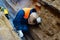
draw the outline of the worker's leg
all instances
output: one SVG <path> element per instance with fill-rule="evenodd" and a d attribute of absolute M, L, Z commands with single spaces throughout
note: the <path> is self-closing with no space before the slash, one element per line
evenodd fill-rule
<path fill-rule="evenodd" d="M 22 31 L 23 27 L 24 26 L 20 25 L 13 28 L 16 28 L 14 29 L 16 33 L 17 31 L 18 35 L 18 36 L 22 38 L 24 35 Z M 15 25 L 14 24 L 14 26 L 15 26 Z"/>
<path fill-rule="evenodd" d="M 17 33 L 18 31 L 19 36 L 22 37 L 23 37 L 23 31 L 22 33 L 23 25 L 21 25 L 21 20 L 24 20 L 22 19 L 24 15 L 24 11 L 22 10 L 20 10 L 17 14 L 14 20 L 13 21 L 14 26 L 16 30 Z"/>
<path fill-rule="evenodd" d="M 14 26 L 17 30 L 20 29 L 22 29 L 16 26 L 21 26 L 21 21 L 24 15 L 24 11 L 22 10 L 20 10 L 17 14 L 14 20 L 13 21 Z"/>
<path fill-rule="evenodd" d="M 23 29 L 23 25 L 19 24 L 21 25 L 19 25 L 15 27 L 16 29 L 17 34 L 18 32 L 19 37 L 21 37 L 21 39 L 24 35 L 22 31 Z"/>
<path fill-rule="evenodd" d="M 28 32 L 28 30 L 27 25 L 18 25 L 20 26 L 16 27 L 16 29 L 18 33 L 18 34 L 22 39 L 24 36 L 23 32 Z"/>
<path fill-rule="evenodd" d="M 24 37 L 26 35 L 27 35 L 31 38 L 33 39 L 31 40 L 34 40 L 31 34 L 30 33 L 29 27 L 26 25 L 24 25 L 23 30 Z"/>
<path fill-rule="evenodd" d="M 28 32 L 29 30 L 27 25 L 24 25 L 22 31 L 24 32 Z"/>

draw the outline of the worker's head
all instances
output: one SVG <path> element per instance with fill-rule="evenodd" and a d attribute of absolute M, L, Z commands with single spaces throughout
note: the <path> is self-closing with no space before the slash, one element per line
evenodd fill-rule
<path fill-rule="evenodd" d="M 38 15 L 37 12 L 32 12 L 29 18 L 28 19 L 28 23 L 32 25 L 38 24 L 41 23 L 41 19 Z"/>

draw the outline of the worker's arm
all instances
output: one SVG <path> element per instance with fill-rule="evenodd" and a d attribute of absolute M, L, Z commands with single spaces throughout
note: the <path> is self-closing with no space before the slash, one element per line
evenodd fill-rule
<path fill-rule="evenodd" d="M 19 26 L 21 21 L 24 16 L 24 11 L 22 10 L 20 10 L 17 14 L 14 20 L 13 21 L 14 27 Z"/>

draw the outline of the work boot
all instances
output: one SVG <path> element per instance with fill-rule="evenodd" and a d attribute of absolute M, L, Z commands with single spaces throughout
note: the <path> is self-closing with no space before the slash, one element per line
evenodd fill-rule
<path fill-rule="evenodd" d="M 19 37 L 23 38 L 22 37 L 24 36 L 22 30 L 19 30 L 18 33 Z"/>

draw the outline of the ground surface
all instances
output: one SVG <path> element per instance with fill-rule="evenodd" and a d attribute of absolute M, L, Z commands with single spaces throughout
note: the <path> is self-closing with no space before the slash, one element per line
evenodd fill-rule
<path fill-rule="evenodd" d="M 41 12 L 40 17 L 42 17 L 42 23 L 38 26 L 40 27 L 37 26 L 32 28 L 31 31 L 32 34 L 35 38 L 35 40 L 60 40 L 60 20 L 59 22 L 60 19 L 55 16 L 49 11 L 43 7 L 41 9 L 42 14 Z"/>
<path fill-rule="evenodd" d="M 33 37 L 35 40 L 60 40 L 60 18 L 59 18 L 53 14 L 52 12 L 49 11 L 48 9 L 45 8 L 42 5 L 41 10 L 40 9 L 38 13 L 39 13 L 40 16 L 42 18 L 42 23 L 39 25 L 39 27 L 38 26 L 35 27 L 35 26 L 30 27 L 31 33 Z M 31 1 L 23 1 L 23 2 L 20 2 L 21 4 L 20 4 L 21 5 L 20 8 L 23 8 L 23 7 L 29 7 L 30 4 L 29 2 Z M 26 5 L 27 3 L 29 3 L 29 5 L 26 6 L 22 5 L 23 3 Z M 17 10 L 18 8 L 15 9 L 13 10 Z M 25 4 L 25 2 L 28 2 Z M 33 5 L 30 6 L 33 7 Z M 34 2 L 33 4 L 35 4 Z M 58 8 L 60 8 L 59 6 Z M 13 12 L 11 14 L 14 15 L 12 14 Z M 40 12 L 40 11 L 42 11 Z M 12 16 L 12 17 L 14 17 Z M 35 1 L 36 2 L 36 1 Z M 19 5 L 18 5 L 19 6 Z M 23 6 L 23 7 L 22 6 Z M 58 14 L 59 15 L 59 14 Z"/>
<path fill-rule="evenodd" d="M 58 9 L 59 11 L 60 9 L 60 3 L 59 5 L 60 1 L 60 0 L 42 0 L 44 1 L 51 5 L 52 5 Z"/>
<path fill-rule="evenodd" d="M 8 20 L 5 16 L 4 13 L 0 12 L 0 40 L 21 40 L 13 29 L 13 28 Z"/>

